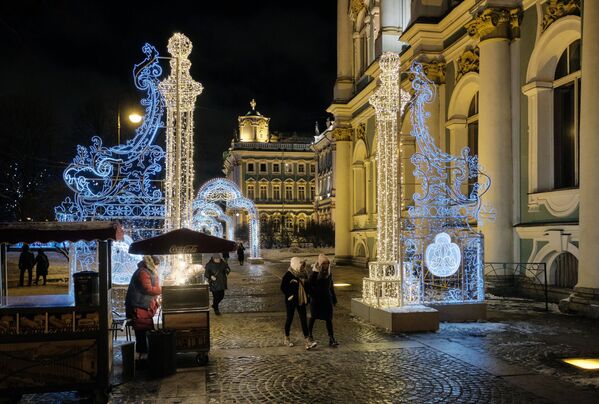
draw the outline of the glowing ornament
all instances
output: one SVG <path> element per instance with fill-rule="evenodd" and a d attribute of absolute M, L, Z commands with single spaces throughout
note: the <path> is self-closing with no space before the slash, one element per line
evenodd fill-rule
<path fill-rule="evenodd" d="M 441 277 L 446 277 L 454 274 L 459 268 L 461 261 L 461 253 L 457 244 L 451 242 L 451 237 L 446 233 L 440 233 L 435 236 L 434 243 L 428 245 L 425 254 L 425 263 L 428 269 L 433 275 Z"/>

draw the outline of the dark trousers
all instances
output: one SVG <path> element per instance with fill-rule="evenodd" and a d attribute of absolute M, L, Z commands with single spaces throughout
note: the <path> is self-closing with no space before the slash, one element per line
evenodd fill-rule
<path fill-rule="evenodd" d="M 147 330 L 135 330 L 136 346 L 136 352 L 139 353 L 144 353 L 144 354 L 148 352 L 147 339 Z"/>
<path fill-rule="evenodd" d="M 243 265 L 244 261 L 244 256 L 238 256 L 238 260 L 240 265 Z"/>
<path fill-rule="evenodd" d="M 306 305 L 299 306 L 292 302 L 286 301 L 286 311 L 287 313 L 285 327 L 285 335 L 288 336 L 290 335 L 290 330 L 292 323 L 295 311 L 297 310 L 299 316 L 302 329 L 305 338 L 309 336 L 307 322 L 306 309 Z"/>
<path fill-rule="evenodd" d="M 212 291 L 213 299 L 213 308 L 216 310 L 218 310 L 220 302 L 224 299 L 225 293 L 224 289 L 220 291 Z"/>
<path fill-rule="evenodd" d="M 35 282 L 38 286 L 39 284 L 39 278 L 42 277 L 43 277 L 43 285 L 46 285 L 46 279 L 47 275 L 44 275 L 36 274 L 36 282 Z"/>
<path fill-rule="evenodd" d="M 31 286 L 32 282 L 32 268 L 21 268 L 20 271 L 20 277 L 19 284 L 20 286 L 24 286 L 24 275 L 25 271 L 28 271 L 28 286 Z"/>
<path fill-rule="evenodd" d="M 328 334 L 329 338 L 334 336 L 333 332 L 333 328 L 332 319 L 328 319 L 323 321 L 327 322 L 326 323 L 326 327 Z M 312 336 L 313 334 L 313 329 L 316 319 L 317 318 L 311 317 L 309 323 L 309 335 Z"/>

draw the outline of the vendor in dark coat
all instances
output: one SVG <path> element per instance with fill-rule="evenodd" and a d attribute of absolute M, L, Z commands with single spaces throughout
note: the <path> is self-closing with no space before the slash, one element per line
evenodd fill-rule
<path fill-rule="evenodd" d="M 205 271 L 204 275 L 209 284 L 213 297 L 213 302 L 212 307 L 217 315 L 220 315 L 219 304 L 224 299 L 225 291 L 227 288 L 227 277 L 230 272 L 230 269 L 227 263 L 221 258 L 220 254 L 214 254 L 205 267 Z"/>
<path fill-rule="evenodd" d="M 140 359 L 147 354 L 147 344 L 146 335 L 148 330 L 154 329 L 153 318 L 157 310 L 159 305 L 157 297 L 161 294 L 161 288 L 159 280 L 158 268 L 159 262 L 158 258 L 154 256 L 144 256 L 143 260 L 138 263 L 138 269 L 133 274 L 127 291 L 125 305 L 127 318 L 133 320 L 133 328 L 135 332 L 136 340 L 136 349 Z"/>
<path fill-rule="evenodd" d="M 333 314 L 333 307 L 337 302 L 332 276 L 330 270 L 330 262 L 324 254 L 320 254 L 311 274 L 309 283 L 310 287 L 311 307 L 311 316 L 309 324 L 309 332 L 311 339 L 314 325 L 316 320 L 325 320 L 326 326 L 329 337 L 329 346 L 337 346 L 338 344 L 334 337 L 332 320 Z"/>
<path fill-rule="evenodd" d="M 281 285 L 281 290 L 285 296 L 286 313 L 287 313 L 285 325 L 285 344 L 290 347 L 294 346 L 290 339 L 290 330 L 295 312 L 297 310 L 305 339 L 305 345 L 306 349 L 310 349 L 316 346 L 316 343 L 310 338 L 307 325 L 306 308 L 308 301 L 308 296 L 305 283 L 307 279 L 307 274 L 305 270 L 305 264 L 299 257 L 293 257 L 290 263 L 290 267 L 283 277 Z"/>
<path fill-rule="evenodd" d="M 39 278 L 42 277 L 43 279 L 43 285 L 45 286 L 46 284 L 49 266 L 49 262 L 48 258 L 43 249 L 40 249 L 37 256 L 35 260 L 36 264 L 36 279 L 35 284 L 39 286 Z"/>

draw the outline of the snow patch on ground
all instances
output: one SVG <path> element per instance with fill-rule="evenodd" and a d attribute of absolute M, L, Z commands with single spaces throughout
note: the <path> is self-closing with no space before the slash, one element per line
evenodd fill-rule
<path fill-rule="evenodd" d="M 334 256 L 334 248 L 308 248 L 290 247 L 292 248 L 274 249 L 261 249 L 262 258 L 274 261 L 289 262 L 290 259 L 295 256 L 308 259 L 308 261 L 315 261 L 317 256 L 322 253 L 328 256 L 332 260 Z"/>

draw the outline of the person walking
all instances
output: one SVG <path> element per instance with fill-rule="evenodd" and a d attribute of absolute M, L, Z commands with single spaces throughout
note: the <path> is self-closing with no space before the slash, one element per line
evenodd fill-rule
<path fill-rule="evenodd" d="M 226 251 L 222 253 L 223 260 L 228 264 L 228 261 L 230 257 L 230 255 L 228 251 Z"/>
<path fill-rule="evenodd" d="M 308 296 L 304 286 L 307 275 L 305 271 L 305 262 L 302 262 L 299 257 L 292 257 L 289 268 L 284 276 L 280 287 L 285 297 L 286 312 L 285 333 L 285 337 L 284 341 L 287 346 L 292 347 L 294 345 L 290 338 L 290 330 L 295 312 L 297 310 L 305 340 L 305 347 L 307 350 L 315 347 L 317 344 L 310 338 L 307 324 L 306 307 L 308 300 Z"/>
<path fill-rule="evenodd" d="M 244 261 L 244 257 L 245 253 L 244 254 L 245 249 L 243 245 L 243 243 L 239 242 L 241 243 L 238 243 L 237 251 L 237 255 L 238 259 L 240 265 L 243 265 Z"/>
<path fill-rule="evenodd" d="M 19 286 L 24 286 L 24 276 L 26 270 L 28 273 L 28 286 L 32 286 L 32 271 L 35 264 L 35 258 L 34 253 L 30 252 L 28 244 L 24 243 L 22 247 L 21 253 L 19 258 L 19 262 L 18 266 L 20 270 Z"/>
<path fill-rule="evenodd" d="M 227 277 L 230 272 L 230 269 L 227 263 L 221 258 L 219 253 L 213 255 L 209 262 L 205 265 L 205 271 L 204 275 L 209 283 L 209 286 L 213 296 L 213 302 L 212 307 L 216 315 L 220 315 L 219 304 L 224 298 L 227 287 Z"/>
<path fill-rule="evenodd" d="M 35 260 L 36 272 L 36 279 L 35 284 L 39 286 L 39 281 L 40 277 L 43 277 L 43 286 L 46 286 L 47 277 L 48 273 L 49 266 L 49 262 L 48 258 L 43 249 L 40 249 L 37 256 Z"/>
<path fill-rule="evenodd" d="M 311 339 L 313 339 L 313 328 L 316 320 L 325 320 L 330 346 L 337 346 L 338 344 L 334 337 L 332 320 L 333 314 L 333 308 L 336 304 L 337 300 L 334 289 L 334 285 L 330 269 L 330 262 L 324 254 L 320 254 L 316 262 L 313 266 L 309 282 L 310 288 L 310 298 L 311 316 L 309 324 L 309 334 Z"/>
<path fill-rule="evenodd" d="M 146 359 L 148 350 L 147 345 L 147 331 L 154 329 L 154 325 L 153 318 L 159 306 L 158 297 L 161 293 L 161 289 L 158 272 L 159 261 L 157 257 L 146 255 L 138 264 L 138 268 L 132 276 L 128 287 L 125 301 L 126 315 L 127 319 L 132 319 L 136 340 L 136 351 L 138 355 L 138 359 Z"/>

